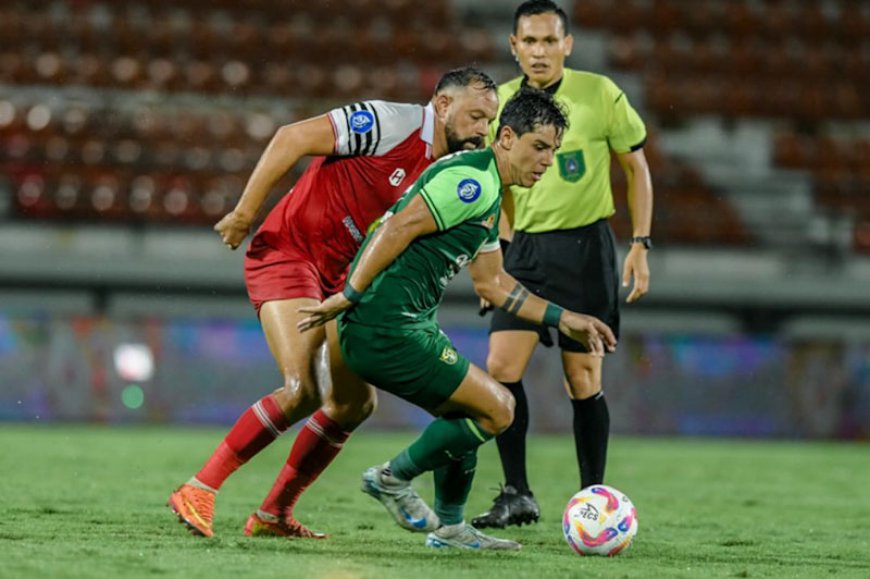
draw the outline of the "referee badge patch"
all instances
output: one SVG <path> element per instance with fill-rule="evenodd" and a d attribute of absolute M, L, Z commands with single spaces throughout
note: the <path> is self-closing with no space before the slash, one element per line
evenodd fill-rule
<path fill-rule="evenodd" d="M 569 151 L 557 153 L 558 164 L 560 175 L 564 180 L 571 182 L 577 182 L 583 177 L 586 171 L 585 158 L 582 150 Z"/>
<path fill-rule="evenodd" d="M 474 179 L 469 178 L 461 181 L 460 182 L 457 187 L 457 194 L 460 200 L 466 203 L 472 203 L 481 195 L 481 185 Z"/>
<path fill-rule="evenodd" d="M 449 365 L 454 365 L 458 360 L 458 355 L 456 351 L 452 348 L 448 346 L 443 349 L 439 358 L 443 362 Z"/>
<path fill-rule="evenodd" d="M 372 113 L 366 110 L 359 110 L 351 114 L 350 121 L 351 130 L 357 134 L 364 134 L 371 131 L 374 123 L 374 117 Z"/>

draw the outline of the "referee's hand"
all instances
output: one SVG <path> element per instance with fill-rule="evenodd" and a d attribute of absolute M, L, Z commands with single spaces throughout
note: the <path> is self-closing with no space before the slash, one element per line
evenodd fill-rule
<path fill-rule="evenodd" d="M 633 278 L 634 284 L 630 293 L 626 299 L 626 303 L 634 303 L 649 291 L 650 277 L 650 273 L 647 258 L 647 250 L 640 244 L 632 244 L 631 248 L 626 256 L 623 267 L 622 283 L 623 287 L 628 287 Z"/>

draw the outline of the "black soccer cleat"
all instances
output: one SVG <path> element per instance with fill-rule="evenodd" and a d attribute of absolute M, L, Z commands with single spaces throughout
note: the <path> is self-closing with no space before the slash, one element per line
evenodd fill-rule
<path fill-rule="evenodd" d="M 524 494 L 518 493 L 514 487 L 507 485 L 502 488 L 489 511 L 483 513 L 472 520 L 472 526 L 479 528 L 504 528 L 509 525 L 518 525 L 536 523 L 540 517 L 540 508 L 531 492 Z"/>

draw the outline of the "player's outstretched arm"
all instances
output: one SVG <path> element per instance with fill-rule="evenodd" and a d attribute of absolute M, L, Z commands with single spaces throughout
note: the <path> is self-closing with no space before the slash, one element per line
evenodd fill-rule
<path fill-rule="evenodd" d="M 504 186 L 502 192 L 502 197 L 501 212 L 499 222 L 499 239 L 503 254 L 512 241 L 513 235 L 513 227 L 514 205 L 512 192 L 509 186 Z M 483 316 L 493 309 L 493 305 L 483 298 L 480 298 L 480 304 L 479 315 Z"/>
<path fill-rule="evenodd" d="M 285 174 L 292 169 L 302 157 L 312 155 L 329 155 L 334 152 L 335 137 L 332 125 L 326 114 L 279 128 L 257 163 L 235 208 L 218 222 L 214 228 L 220 235 L 224 244 L 235 250 L 248 234 L 256 216 L 272 189 Z"/>
<path fill-rule="evenodd" d="M 642 149 L 628 153 L 618 154 L 617 159 L 626 176 L 627 184 L 628 205 L 633 229 L 633 237 L 645 237 L 650 235 L 653 205 L 653 191 L 649 169 L 644 153 Z M 633 243 L 624 261 L 622 279 L 623 287 L 627 287 L 633 279 L 634 283 L 632 290 L 626 300 L 627 304 L 635 302 L 648 292 L 650 275 L 647 259 L 647 248 L 639 243 Z"/>
<path fill-rule="evenodd" d="M 584 344 L 590 354 L 601 356 L 607 351 L 612 352 L 616 346 L 616 339 L 611 329 L 601 321 L 594 317 L 566 310 L 553 303 L 533 295 L 503 269 L 501 249 L 479 254 L 469 266 L 469 270 L 475 289 L 479 296 L 494 305 L 524 320 L 556 327 L 563 333 Z"/>
<path fill-rule="evenodd" d="M 436 232 L 437 225 L 431 212 L 419 194 L 409 202 L 401 211 L 391 216 L 385 216 L 362 251 L 353 272 L 346 282 L 344 290 L 341 294 L 335 294 L 316 307 L 299 308 L 299 312 L 311 314 L 297 324 L 301 332 L 324 324 L 335 317 L 358 301 L 377 275 L 387 268 L 416 238 Z"/>

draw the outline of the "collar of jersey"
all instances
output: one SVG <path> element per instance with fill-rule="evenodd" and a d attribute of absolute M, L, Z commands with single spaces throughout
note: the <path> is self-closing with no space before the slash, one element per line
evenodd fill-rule
<path fill-rule="evenodd" d="M 434 131 L 435 117 L 434 108 L 430 101 L 424 108 L 424 117 L 421 132 L 421 138 L 427 145 L 427 157 L 431 157 L 432 146 L 434 139 Z"/>
<path fill-rule="evenodd" d="M 555 95 L 561 84 L 564 78 L 564 74 L 563 77 L 553 84 L 547 87 L 543 90 L 551 95 Z M 521 83 L 521 87 L 528 86 L 528 77 L 524 75 Z"/>

